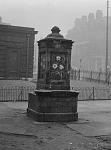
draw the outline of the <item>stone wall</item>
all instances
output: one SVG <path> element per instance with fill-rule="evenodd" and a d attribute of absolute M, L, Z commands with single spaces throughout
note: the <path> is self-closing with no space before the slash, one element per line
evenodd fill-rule
<path fill-rule="evenodd" d="M 33 76 L 33 65 L 34 47 L 34 40 L 36 32 L 35 30 L 34 32 L 34 28 L 20 27 L 16 26 L 4 25 L 0 25 L 0 77 L 7 78 L 15 79 L 19 79 L 25 77 L 29 78 Z"/>

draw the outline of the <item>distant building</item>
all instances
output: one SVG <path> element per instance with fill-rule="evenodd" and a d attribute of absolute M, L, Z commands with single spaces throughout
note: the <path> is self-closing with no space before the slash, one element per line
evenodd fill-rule
<path fill-rule="evenodd" d="M 66 37 L 74 41 L 75 41 L 75 45 L 73 46 L 72 57 L 72 67 L 75 67 L 79 68 L 79 60 L 82 59 L 82 68 L 88 70 L 86 69 L 95 70 L 100 70 L 105 71 L 105 64 L 106 46 L 106 16 L 103 16 L 103 12 L 101 10 L 97 10 L 95 14 L 90 12 L 88 16 L 83 16 L 80 18 L 76 18 L 74 27 L 68 31 L 67 35 Z M 111 41 L 111 18 L 109 15 L 109 41 Z M 110 52 L 111 46 L 111 42 L 109 42 L 109 58 L 111 58 L 111 50 Z M 111 60 L 109 60 L 109 66 L 111 66 Z"/>
<path fill-rule="evenodd" d="M 95 21 L 95 17 L 93 13 L 89 13 L 88 18 L 88 23 L 93 23 Z"/>
<path fill-rule="evenodd" d="M 97 10 L 96 13 L 96 20 L 100 20 L 103 19 L 103 14 L 102 10 Z"/>
<path fill-rule="evenodd" d="M 34 28 L 23 27 L 17 26 L 5 25 L 1 23 L 0 24 L 0 78 L 4 78 L 5 79 L 9 78 L 14 79 L 26 78 L 30 78 L 33 77 L 33 72 L 34 46 L 34 42 L 35 34 L 38 32 L 34 31 Z"/>
<path fill-rule="evenodd" d="M 0 15 L 0 24 L 5 25 L 11 25 L 8 23 L 6 23 L 2 21 L 2 17 Z"/>

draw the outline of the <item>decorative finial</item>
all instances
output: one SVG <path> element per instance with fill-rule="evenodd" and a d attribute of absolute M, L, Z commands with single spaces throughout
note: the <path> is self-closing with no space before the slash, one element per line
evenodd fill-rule
<path fill-rule="evenodd" d="M 60 31 L 59 27 L 55 26 L 51 29 L 52 33 L 59 33 L 61 30 Z"/>
<path fill-rule="evenodd" d="M 63 39 L 64 38 L 63 35 L 62 35 L 58 32 L 62 31 L 58 28 L 60 27 L 55 26 L 51 29 L 52 33 L 48 34 L 46 38 L 50 38 L 59 39 Z"/>

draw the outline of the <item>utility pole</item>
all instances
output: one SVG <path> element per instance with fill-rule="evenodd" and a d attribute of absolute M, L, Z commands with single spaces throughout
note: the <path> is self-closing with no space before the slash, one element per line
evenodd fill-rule
<path fill-rule="evenodd" d="M 108 11 L 109 7 L 109 0 L 107 0 L 107 15 L 106 28 L 106 84 L 108 80 L 108 23 L 109 15 Z"/>
<path fill-rule="evenodd" d="M 27 43 L 26 56 L 26 80 L 28 80 L 28 69 L 29 71 L 28 67 L 29 69 L 29 60 L 28 62 L 29 56 L 29 46 L 30 34 L 27 34 Z"/>

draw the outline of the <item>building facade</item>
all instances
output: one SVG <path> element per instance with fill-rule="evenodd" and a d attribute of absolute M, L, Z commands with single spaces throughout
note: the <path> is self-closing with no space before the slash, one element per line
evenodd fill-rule
<path fill-rule="evenodd" d="M 100 71 L 105 71 L 106 67 L 105 62 L 106 62 L 105 58 L 106 60 L 106 32 L 107 16 L 104 16 L 102 10 L 97 10 L 95 14 L 93 13 L 89 13 L 89 15 L 85 16 L 80 17 L 82 18 L 77 18 L 75 21 L 74 27 L 68 31 L 67 35 L 66 37 L 76 42 L 72 49 L 72 68 L 75 68 L 80 69 L 80 58 L 82 61 L 82 69 L 85 70 L 90 70 L 97 71 L 102 70 Z M 109 40 L 108 45 L 109 49 L 108 54 L 108 66 L 111 66 L 111 59 L 110 61 L 111 55 L 111 50 L 110 52 L 111 46 L 111 16 L 109 16 L 109 30 L 108 34 Z M 110 70 L 111 72 L 111 67 Z"/>
<path fill-rule="evenodd" d="M 14 79 L 27 78 L 31 78 L 33 75 L 33 66 L 34 48 L 34 43 L 35 35 L 37 32 L 38 31 L 34 31 L 34 28 L 22 27 L 18 26 L 4 25 L 0 24 L 0 78 L 4 78 L 5 79 L 9 78 Z"/>

